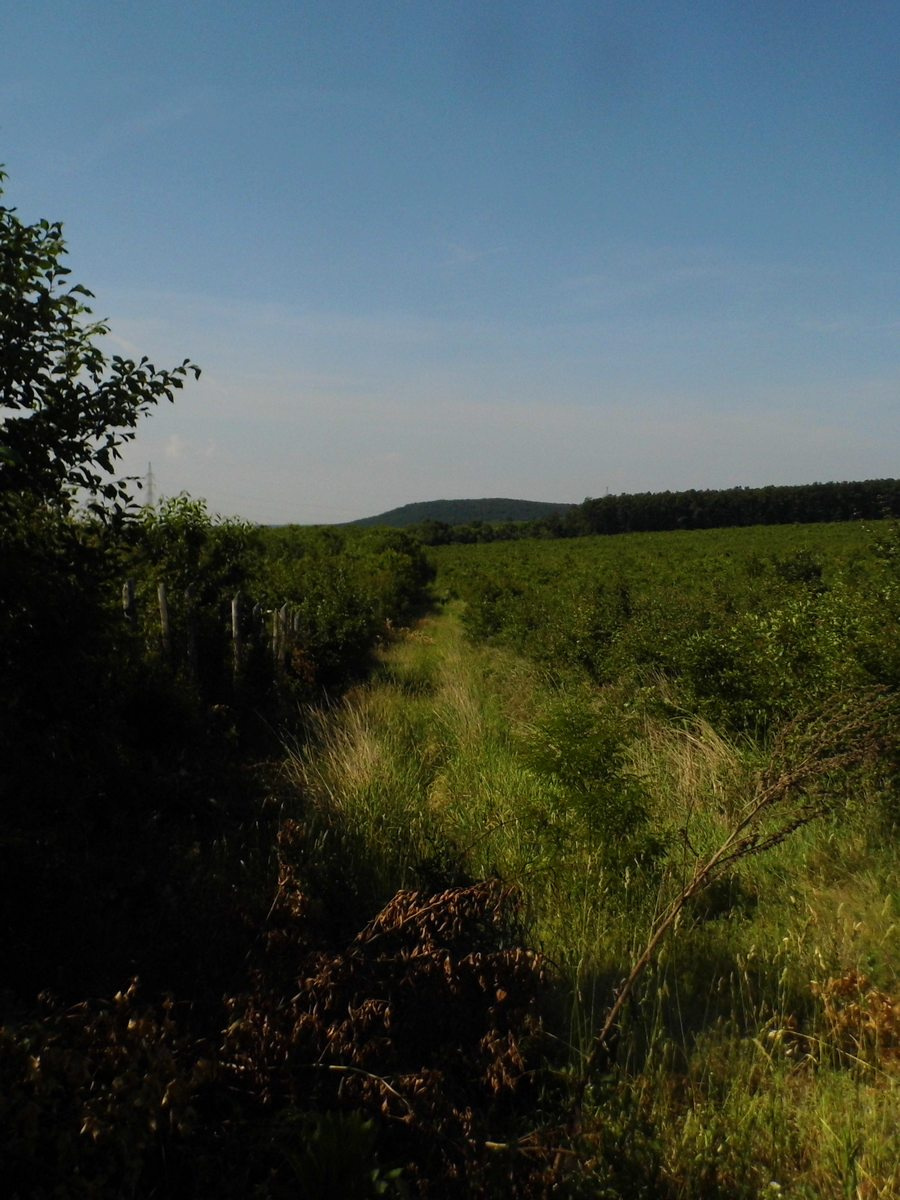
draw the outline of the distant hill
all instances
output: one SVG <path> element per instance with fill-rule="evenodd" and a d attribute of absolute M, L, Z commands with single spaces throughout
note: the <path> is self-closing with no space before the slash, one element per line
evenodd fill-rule
<path fill-rule="evenodd" d="M 381 514 L 347 523 L 357 527 L 386 527 L 400 528 L 420 524 L 429 520 L 451 525 L 465 525 L 477 521 L 488 524 L 510 522 L 532 521 L 554 514 L 562 514 L 573 508 L 573 504 L 532 501 L 503 498 L 440 500 L 408 504 Z"/>

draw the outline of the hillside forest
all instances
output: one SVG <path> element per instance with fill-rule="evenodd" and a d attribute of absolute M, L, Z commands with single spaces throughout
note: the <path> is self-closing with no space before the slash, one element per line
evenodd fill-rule
<path fill-rule="evenodd" d="M 198 369 L 188 361 L 171 370 L 107 354 L 88 290 L 69 282 L 61 227 L 0 206 L 0 799 L 0 903 L 4 950 L 0 992 L 0 1175 L 5 1195 L 22 1200 L 431 1196 L 884 1200 L 900 1195 L 900 1004 L 897 897 L 900 526 L 890 512 L 892 481 L 839 485 L 851 511 L 783 520 L 771 510 L 737 520 L 693 492 L 696 518 L 650 530 L 633 515 L 655 503 L 636 499 L 628 531 L 600 527 L 615 506 L 587 500 L 580 535 L 430 540 L 414 528 L 259 528 L 182 495 L 151 506 L 115 471 L 123 445 L 157 404 L 172 402 Z"/>
<path fill-rule="evenodd" d="M 426 545 L 503 541 L 520 538 L 565 538 L 621 533 L 879 519 L 900 514 L 900 481 L 893 479 L 755 487 L 609 495 L 597 499 L 589 498 L 579 505 L 545 505 L 507 500 L 436 501 L 406 506 L 353 524 L 360 526 L 382 525 L 407 529 Z"/>

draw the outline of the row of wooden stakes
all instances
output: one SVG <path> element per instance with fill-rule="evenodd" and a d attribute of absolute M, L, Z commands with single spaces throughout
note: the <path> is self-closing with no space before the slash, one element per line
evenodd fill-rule
<path fill-rule="evenodd" d="M 296 645 L 299 626 L 299 611 L 288 602 L 277 608 L 267 610 L 257 603 L 248 609 L 245 598 L 238 592 L 231 599 L 230 631 L 232 650 L 232 671 L 237 680 L 246 664 L 249 645 L 265 648 L 271 657 L 276 677 L 283 674 L 290 654 Z M 189 677 L 197 678 L 197 609 L 189 589 L 184 594 L 184 667 Z M 159 619 L 159 647 L 165 661 L 173 666 L 175 662 L 169 594 L 164 580 L 157 583 L 157 600 Z M 127 579 L 122 588 L 122 609 L 126 621 L 133 624 L 138 619 L 134 579 Z"/>

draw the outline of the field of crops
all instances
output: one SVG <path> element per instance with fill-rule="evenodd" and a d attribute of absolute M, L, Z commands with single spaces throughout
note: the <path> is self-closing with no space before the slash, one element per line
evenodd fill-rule
<path fill-rule="evenodd" d="M 22 1197 L 385 1195 L 834 1200 L 885 1200 L 900 1194 L 900 1042 L 897 896 L 900 531 L 895 523 L 771 527 L 433 547 L 428 553 L 406 533 L 266 530 L 216 520 L 186 498 L 147 512 L 125 540 L 98 551 L 88 525 L 21 548 L 19 637 L 6 702 L 19 733 L 4 840 L 4 897 L 20 902 L 0 1033 L 0 1151 Z M 50 579 L 71 616 L 64 628 L 36 621 Z M 46 687 L 65 663 L 81 664 L 65 675 L 90 708 Z M 105 565 L 89 593 L 70 561 Z M 121 576 L 133 579 L 133 612 L 121 612 Z M 164 636 L 157 602 L 160 582 L 171 599 Z"/>
<path fill-rule="evenodd" d="M 534 1159 L 556 1138 L 562 1146 L 549 1180 L 537 1170 L 528 1187 L 607 1197 L 890 1197 L 900 1189 L 897 868 L 898 543 L 896 526 L 847 524 L 439 548 L 434 553 L 443 612 L 388 654 L 384 675 L 329 716 L 319 743 L 296 760 L 304 791 L 349 827 L 365 850 L 355 869 L 375 895 L 497 878 L 518 897 L 523 939 L 545 957 L 556 1010 L 544 1019 L 554 1038 L 568 1121 L 561 1130 L 538 1102 L 518 1134 Z"/>
<path fill-rule="evenodd" d="M 443 592 L 464 597 L 466 629 L 475 637 L 503 641 L 545 665 L 552 674 L 579 673 L 599 685 L 622 684 L 652 688 L 682 710 L 708 717 L 720 731 L 760 733 L 839 690 L 872 684 L 895 685 L 900 677 L 900 651 L 894 633 L 899 612 L 896 528 L 849 524 L 792 526 L 637 535 L 564 541 L 434 549 Z"/>

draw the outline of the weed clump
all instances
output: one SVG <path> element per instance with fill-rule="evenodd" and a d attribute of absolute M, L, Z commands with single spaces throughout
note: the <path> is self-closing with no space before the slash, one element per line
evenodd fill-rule
<path fill-rule="evenodd" d="M 518 941 L 517 897 L 495 880 L 432 895 L 401 891 L 347 946 L 314 949 L 316 916 L 292 887 L 281 886 L 249 991 L 227 1000 L 228 1025 L 215 1042 L 192 1031 L 192 1011 L 168 998 L 157 1005 L 141 1000 L 136 980 L 110 1002 L 85 1002 L 67 1010 L 51 1003 L 40 1017 L 0 1031 L 0 1151 L 13 1195 L 79 1199 L 117 1195 L 276 1197 L 300 1194 L 361 1196 L 397 1194 L 400 1178 L 419 1195 L 466 1196 L 477 1194 L 532 1195 L 550 1160 L 533 1145 L 525 1153 L 519 1141 L 539 1111 L 553 1105 L 542 1010 L 551 981 L 547 961 Z"/>
<path fill-rule="evenodd" d="M 265 1110 L 313 1106 L 324 1111 L 365 1112 L 379 1121 L 379 1142 L 386 1160 L 403 1164 L 405 1179 L 415 1181 L 422 1194 L 472 1195 L 494 1181 L 511 1196 L 526 1188 L 535 1168 L 532 1160 L 510 1149 L 546 1092 L 548 1043 L 541 1016 L 551 974 L 545 960 L 517 940 L 516 894 L 493 879 L 431 895 L 403 890 L 347 945 L 337 949 L 302 952 L 310 934 L 296 899 L 284 897 L 269 939 L 277 953 L 263 955 L 252 993 L 234 1000 L 225 1045 L 235 1084 Z M 292 964 L 284 946 L 292 939 L 299 949 Z"/>

